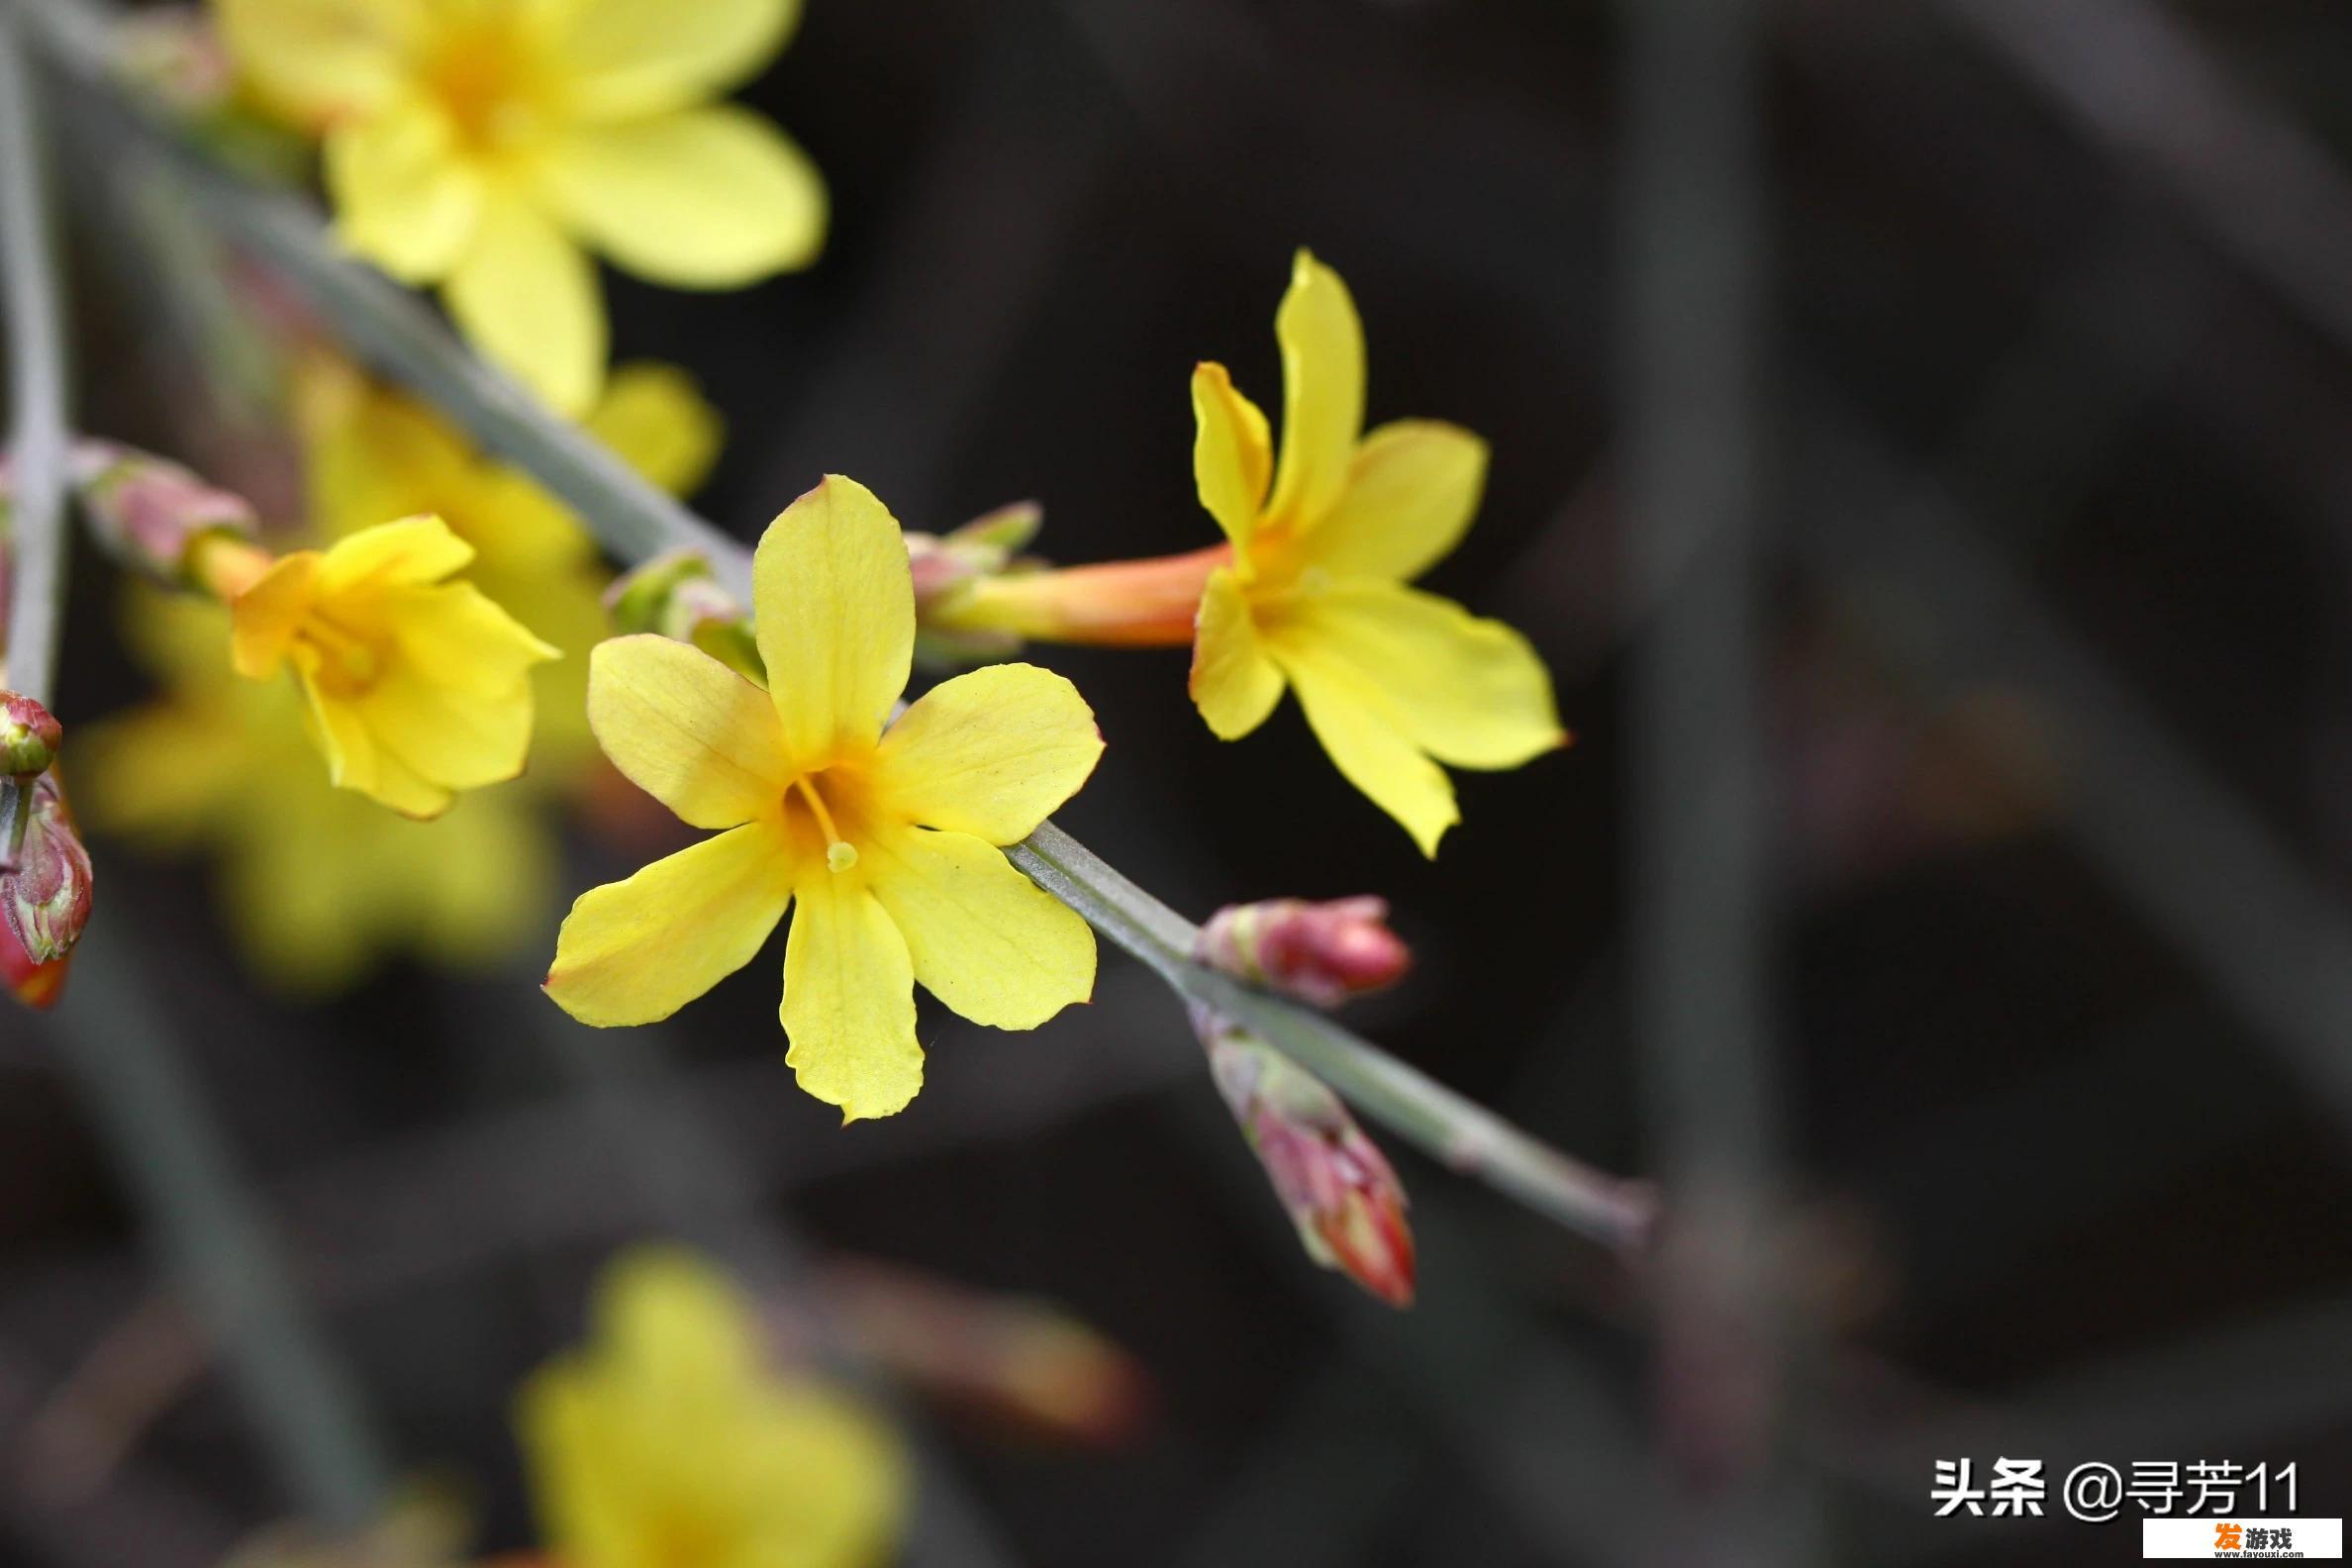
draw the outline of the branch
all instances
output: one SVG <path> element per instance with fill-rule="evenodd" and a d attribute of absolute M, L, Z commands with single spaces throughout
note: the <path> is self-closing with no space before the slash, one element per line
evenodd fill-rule
<path fill-rule="evenodd" d="M 0 505 L 0 582 L 8 594 L 0 613 L 0 670 L 9 688 L 46 706 L 52 705 L 66 545 L 64 527 L 66 436 L 62 300 L 57 277 L 36 90 L 24 53 L 20 16 L 0 5 L 0 284 L 9 336 L 9 387 L 13 411 L 9 441 L 9 504 Z"/>
<path fill-rule="evenodd" d="M 92 106 L 112 110 L 196 187 L 198 211 L 226 237 L 253 251 L 291 282 L 353 352 L 436 406 L 479 442 L 530 472 L 571 507 L 608 551 L 631 564 L 681 547 L 703 553 L 729 588 L 750 602 L 748 549 L 652 486 L 472 356 L 418 298 L 334 250 L 316 211 L 297 198 L 256 187 L 191 147 L 167 125 L 133 107 L 109 73 L 104 37 L 86 0 L 16 0 L 42 21 L 45 40 L 87 88 Z M 1458 1171 L 1475 1177 L 1568 1228 L 1618 1248 L 1644 1243 L 1655 1212 L 1648 1186 L 1590 1170 L 1318 1015 L 1190 962 L 1191 925 L 1049 824 L 1009 853 L 1014 863 L 1160 976 L 1185 1000 L 1208 1005 L 1260 1034 L 1356 1104 L 1358 1109 Z"/>

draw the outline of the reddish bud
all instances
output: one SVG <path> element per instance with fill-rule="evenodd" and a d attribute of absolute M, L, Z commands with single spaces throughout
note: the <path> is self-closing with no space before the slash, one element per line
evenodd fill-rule
<path fill-rule="evenodd" d="M 1022 561 L 1019 554 L 1032 541 L 1041 525 L 1042 509 L 1031 501 L 999 507 L 941 536 L 912 531 L 905 533 L 919 621 L 919 652 L 929 664 L 958 665 L 1001 659 L 1019 650 L 1022 638 L 1011 631 L 963 626 L 954 612 L 975 585 L 1014 570 L 1034 568 L 1035 563 Z"/>
<path fill-rule="evenodd" d="M 259 532 L 253 508 L 245 498 L 211 485 L 186 468 L 156 456 L 111 442 L 86 441 L 75 443 L 70 466 L 78 498 L 93 536 L 121 565 L 175 588 L 188 585 L 194 548 L 201 539 L 224 535 L 247 540 Z"/>
<path fill-rule="evenodd" d="M 0 776 L 24 780 L 49 770 L 62 741 L 61 727 L 45 706 L 29 697 L 0 690 Z"/>
<path fill-rule="evenodd" d="M 1201 929 L 1196 954 L 1208 966 L 1324 1008 L 1395 983 L 1411 966 L 1411 951 L 1386 924 L 1388 906 L 1381 897 L 1365 896 L 1321 902 L 1279 899 L 1224 907 Z"/>
<path fill-rule="evenodd" d="M 1416 1284 L 1415 1244 L 1406 1217 L 1408 1199 L 1392 1166 L 1331 1090 L 1251 1033 L 1210 1015 L 1195 1015 L 1216 1082 L 1291 1218 L 1310 1256 L 1322 1266 L 1337 1270 L 1392 1307 L 1411 1306 Z"/>
<path fill-rule="evenodd" d="M 31 782 L 8 784 L 10 833 L 15 839 L 13 856 L 0 854 L 0 918 L 23 954 L 35 965 L 46 965 L 64 957 L 79 938 L 91 909 L 92 867 L 52 773 Z"/>

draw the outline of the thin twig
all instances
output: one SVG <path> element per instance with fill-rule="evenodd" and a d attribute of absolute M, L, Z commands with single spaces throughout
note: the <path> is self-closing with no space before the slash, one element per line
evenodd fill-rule
<path fill-rule="evenodd" d="M 1639 599 L 1656 607 L 1634 661 L 1630 798 L 1637 803 L 1631 953 L 1642 1041 L 1644 1108 L 1677 1220 L 1658 1252 L 1657 1397 L 1671 1522 L 1654 1561 L 1757 1565 L 1808 1560 L 1812 1504 L 1780 1437 L 1797 1358 L 1780 1239 L 1786 1228 L 1766 970 L 1766 782 L 1758 663 L 1762 528 L 1760 360 L 1765 348 L 1766 247 L 1760 133 L 1769 7 L 1751 0 L 1627 0 L 1622 228 L 1628 295 L 1620 352 L 1629 554 Z"/>
<path fill-rule="evenodd" d="M 9 341 L 9 386 L 13 411 L 9 441 L 10 504 L 0 512 L 14 512 L 0 583 L 8 584 L 9 603 L 0 607 L 0 665 L 9 688 L 44 704 L 51 704 L 63 589 L 66 425 L 63 302 L 58 280 L 36 85 L 26 59 L 19 16 L 0 6 L 0 271 Z"/>
<path fill-rule="evenodd" d="M 476 360 L 416 298 L 334 250 L 315 212 L 296 198 L 260 189 L 232 173 L 124 101 L 107 72 L 103 39 L 93 36 L 85 0 L 16 0 L 40 19 L 61 61 L 167 154 L 203 197 L 198 208 L 223 234 L 260 254 L 298 288 L 354 351 L 434 404 L 481 443 L 528 470 L 570 505 L 609 552 L 632 562 L 677 547 L 704 552 L 723 581 L 749 599 L 749 551 L 662 493 Z M 1580 1233 L 1620 1248 L 1641 1245 L 1650 1233 L 1653 1207 L 1648 1186 L 1596 1173 L 1317 1015 L 1189 962 L 1190 925 L 1049 824 L 1011 853 L 1016 864 L 1160 975 L 1187 1000 L 1207 1004 L 1249 1027 L 1355 1102 L 1363 1112 L 1451 1165 Z"/>

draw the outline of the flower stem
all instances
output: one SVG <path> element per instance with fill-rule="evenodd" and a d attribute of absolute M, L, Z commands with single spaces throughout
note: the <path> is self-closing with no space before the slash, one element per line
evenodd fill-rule
<path fill-rule="evenodd" d="M 608 551 L 632 564 L 680 547 L 704 554 L 723 583 L 744 603 L 750 602 L 750 551 L 653 487 L 474 358 L 412 294 L 335 252 L 315 212 L 298 199 L 256 188 L 190 147 L 159 122 L 132 110 L 107 74 L 102 41 L 91 34 L 91 0 L 15 0 L 45 22 L 45 34 L 90 88 L 93 106 L 115 106 L 196 186 L 196 210 L 228 237 L 263 257 L 299 288 L 348 347 L 428 401 L 483 444 L 519 464 L 574 509 Z M 1049 823 L 1007 853 L 1018 867 L 1161 976 L 1177 994 L 1241 1024 L 1332 1087 L 1364 1113 L 1459 1172 L 1474 1177 L 1571 1230 L 1623 1250 L 1646 1244 L 1657 1208 L 1649 1185 L 1593 1171 L 1321 1016 L 1191 961 L 1196 928 Z"/>
<path fill-rule="evenodd" d="M 9 688 L 46 705 L 52 705 L 66 545 L 64 519 L 67 443 L 62 311 L 36 91 L 24 50 L 23 20 L 13 6 L 0 6 L 0 299 L 4 299 L 9 344 L 8 385 L 13 412 L 9 438 L 11 505 L 0 510 L 13 518 L 0 528 L 0 582 L 7 583 L 8 603 L 0 607 L 0 669 Z"/>

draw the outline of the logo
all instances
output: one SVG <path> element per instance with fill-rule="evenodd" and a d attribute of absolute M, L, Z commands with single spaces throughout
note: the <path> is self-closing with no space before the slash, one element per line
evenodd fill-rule
<path fill-rule="evenodd" d="M 2142 1519 L 2143 1559 L 2188 1559 L 2231 1562 L 2341 1559 L 2343 1555 L 2343 1526 L 2341 1519 Z"/>

